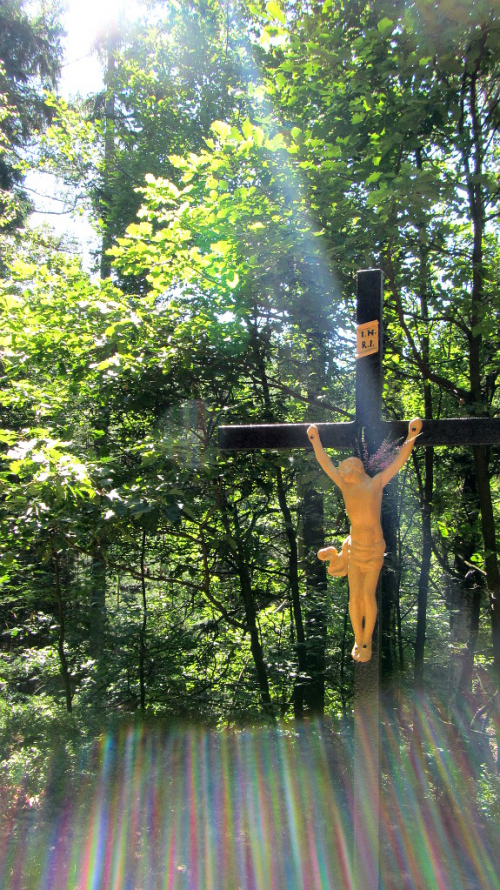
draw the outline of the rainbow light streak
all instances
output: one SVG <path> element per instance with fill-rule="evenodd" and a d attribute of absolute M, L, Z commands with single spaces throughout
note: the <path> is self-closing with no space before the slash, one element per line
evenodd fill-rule
<path fill-rule="evenodd" d="M 160 731 L 136 726 L 105 737 L 81 760 L 81 774 L 66 791 L 37 811 L 14 813 L 0 836 L 0 886 L 5 890 L 270 890 L 356 890 L 353 878 L 353 830 L 352 745 L 329 722 L 269 729 L 215 732 L 192 729 Z M 380 802 L 380 844 L 381 888 L 427 887 L 439 890 L 493 890 L 500 887 L 499 869 L 472 803 L 478 765 L 463 745 L 460 751 L 450 726 L 439 711 L 427 703 L 416 709 L 421 741 L 393 715 L 385 715 L 382 727 L 382 761 L 384 773 Z M 376 822 L 367 825 L 368 843 L 376 843 Z M 369 750 L 370 738 L 361 739 Z"/>
<path fill-rule="evenodd" d="M 401 744 L 401 727 L 387 717 L 384 723 L 382 744 L 385 776 L 381 812 L 381 845 L 386 862 L 382 862 L 382 872 L 390 869 L 401 878 L 394 886 L 424 886 L 444 890 L 451 890 L 456 887 L 483 890 L 500 887 L 499 860 L 494 865 L 494 857 L 485 839 L 487 833 L 479 829 L 480 819 L 474 803 L 474 778 L 478 773 L 478 764 L 474 762 L 474 752 L 468 759 L 459 743 L 456 730 L 437 709 L 426 702 L 414 710 L 423 744 L 419 744 L 406 728 L 408 745 Z"/>

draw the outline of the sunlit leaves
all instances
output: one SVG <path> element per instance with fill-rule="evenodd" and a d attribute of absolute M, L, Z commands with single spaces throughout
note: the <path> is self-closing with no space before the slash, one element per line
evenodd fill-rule
<path fill-rule="evenodd" d="M 91 700 L 97 669 L 86 660 L 85 612 L 98 578 L 104 579 L 111 663 L 101 668 L 108 704 L 136 708 L 138 628 L 145 594 L 150 617 L 149 708 L 197 712 L 205 683 L 204 708 L 218 720 L 233 712 L 260 708 L 246 629 L 255 605 L 273 697 L 287 708 L 298 672 L 290 610 L 288 544 L 276 491 L 278 469 L 282 471 L 295 534 L 302 530 L 299 483 L 324 484 L 299 455 L 221 455 L 216 446 L 216 426 L 227 420 L 243 423 L 332 417 L 351 410 L 354 393 L 352 347 L 354 274 L 360 266 L 380 264 L 386 273 L 385 411 L 391 416 L 410 416 L 422 409 L 423 375 L 414 356 L 426 346 L 429 366 L 449 387 L 425 380 L 437 410 L 450 414 L 476 409 L 459 402 L 455 389 L 467 394 L 470 338 L 483 337 L 483 381 L 497 412 L 498 314 L 495 286 L 499 261 L 496 222 L 498 147 L 492 137 L 485 173 L 469 178 L 488 199 L 487 249 L 481 268 L 485 297 L 472 322 L 470 194 L 458 159 L 472 137 L 462 91 L 479 53 L 474 46 L 465 75 L 461 55 L 443 51 L 435 34 L 423 39 L 412 17 L 421 3 L 397 11 L 393 3 L 351 5 L 331 0 L 310 5 L 278 2 L 243 4 L 241 22 L 231 20 L 231 4 L 188 2 L 159 6 L 157 22 L 117 48 L 114 70 L 113 150 L 102 166 L 103 106 L 98 96 L 87 115 L 49 99 L 54 116 L 48 160 L 68 176 L 87 176 L 103 221 L 114 240 L 112 277 L 106 282 L 92 281 L 77 265 L 27 236 L 7 257 L 9 268 L 0 288 L 2 384 L 2 572 L 14 601 L 35 597 L 41 569 L 53 597 L 53 553 L 60 554 L 71 597 L 67 612 L 83 667 L 77 695 Z M 458 516 L 463 476 L 459 458 L 439 456 L 433 540 L 445 568 L 466 535 L 466 509 Z M 401 493 L 405 659 L 411 658 L 412 618 L 420 547 L 417 485 L 409 476 Z M 339 657 L 344 613 L 332 607 L 329 613 L 332 659 Z M 346 520 L 330 489 L 324 490 L 335 533 Z M 479 544 L 474 540 L 467 570 L 482 569 Z M 409 342 L 396 310 L 397 298 L 416 350 Z M 99 187 L 103 173 L 111 188 L 104 203 Z M 334 690 L 339 664 L 333 659 L 329 680 Z M 442 604 L 433 607 L 444 625 Z"/>
<path fill-rule="evenodd" d="M 392 20 L 384 16 L 377 24 L 377 28 L 380 33 L 385 35 L 392 28 L 393 24 Z"/>
<path fill-rule="evenodd" d="M 76 455 L 69 450 L 72 444 L 45 438 L 36 438 L 18 443 L 7 451 L 6 458 L 10 473 L 19 478 L 24 496 L 30 504 L 27 510 L 36 509 L 37 502 L 42 510 L 44 501 L 53 501 L 57 504 L 70 498 L 92 497 L 95 493 L 87 468 Z"/>
<path fill-rule="evenodd" d="M 274 0 L 270 0 L 266 4 L 266 10 L 270 17 L 277 20 L 283 25 L 286 23 L 286 19 L 285 14 L 282 8 L 279 3 Z"/>

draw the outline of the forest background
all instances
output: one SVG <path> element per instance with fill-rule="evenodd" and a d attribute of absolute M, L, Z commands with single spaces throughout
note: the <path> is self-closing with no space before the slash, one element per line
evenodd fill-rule
<path fill-rule="evenodd" d="M 343 505 L 308 451 L 223 453 L 217 448 L 217 426 L 229 423 L 350 420 L 354 415 L 355 272 L 380 266 L 385 278 L 384 414 L 385 418 L 499 416 L 500 6 L 497 1 L 207 0 L 148 2 L 133 23 L 119 16 L 97 43 L 105 74 L 105 90 L 67 102 L 56 94 L 63 56 L 58 5 L 6 0 L 0 5 L 0 138 L 1 470 L 0 709 L 3 812 L 41 800 L 56 751 L 61 775 L 79 769 L 77 751 L 110 726 L 133 721 L 225 727 L 328 718 L 349 732 L 355 690 L 345 580 L 328 581 L 315 553 L 325 540 L 342 540 L 348 529 Z M 500 634 L 498 545 L 500 456 L 498 448 L 415 449 L 412 462 L 391 488 L 387 505 L 393 519 L 389 578 L 380 614 L 382 683 L 404 747 L 416 743 L 418 702 L 432 702 L 458 750 L 474 750 L 474 792 L 483 814 L 498 816 Z M 24 179 L 34 169 L 54 173 L 73 212 L 86 214 L 98 235 L 99 249 L 89 270 L 72 238 L 28 223 L 33 207 Z"/>

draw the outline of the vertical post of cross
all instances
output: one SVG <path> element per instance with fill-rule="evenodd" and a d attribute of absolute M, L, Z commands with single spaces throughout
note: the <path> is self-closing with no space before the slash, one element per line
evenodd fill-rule
<path fill-rule="evenodd" d="M 381 416 L 382 398 L 383 303 L 383 279 L 381 269 L 370 269 L 357 272 L 357 309 L 356 314 L 357 334 L 356 357 L 356 419 L 359 429 L 363 433 L 366 450 L 370 453 L 376 451 L 380 443 L 377 438 Z"/>
<path fill-rule="evenodd" d="M 354 704 L 354 844 L 353 875 L 356 890 L 363 888 L 377 889 L 379 885 L 379 837 L 380 769 L 379 671 L 380 651 L 380 621 L 377 621 L 373 641 L 373 655 L 369 662 L 355 665 Z M 357 272 L 357 319 L 356 380 L 356 421 L 358 429 L 358 443 L 361 458 L 368 457 L 378 449 L 382 399 L 383 291 L 383 278 L 381 270 L 370 269 Z M 378 595 L 379 599 L 381 586 L 379 581 Z"/>

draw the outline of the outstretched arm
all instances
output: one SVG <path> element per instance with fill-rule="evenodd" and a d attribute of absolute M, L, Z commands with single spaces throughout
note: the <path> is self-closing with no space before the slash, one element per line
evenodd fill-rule
<path fill-rule="evenodd" d="M 321 442 L 318 430 L 315 424 L 308 427 L 307 434 L 313 446 L 315 455 L 318 462 L 327 475 L 341 488 L 341 479 L 340 474 L 328 455 L 326 453 Z"/>
<path fill-rule="evenodd" d="M 404 444 L 400 449 L 398 454 L 391 464 L 378 474 L 377 478 L 379 478 L 382 486 L 383 487 L 395 476 L 407 461 L 413 449 L 416 440 L 422 428 L 422 420 L 419 418 L 414 418 L 409 424 L 408 436 Z"/>

